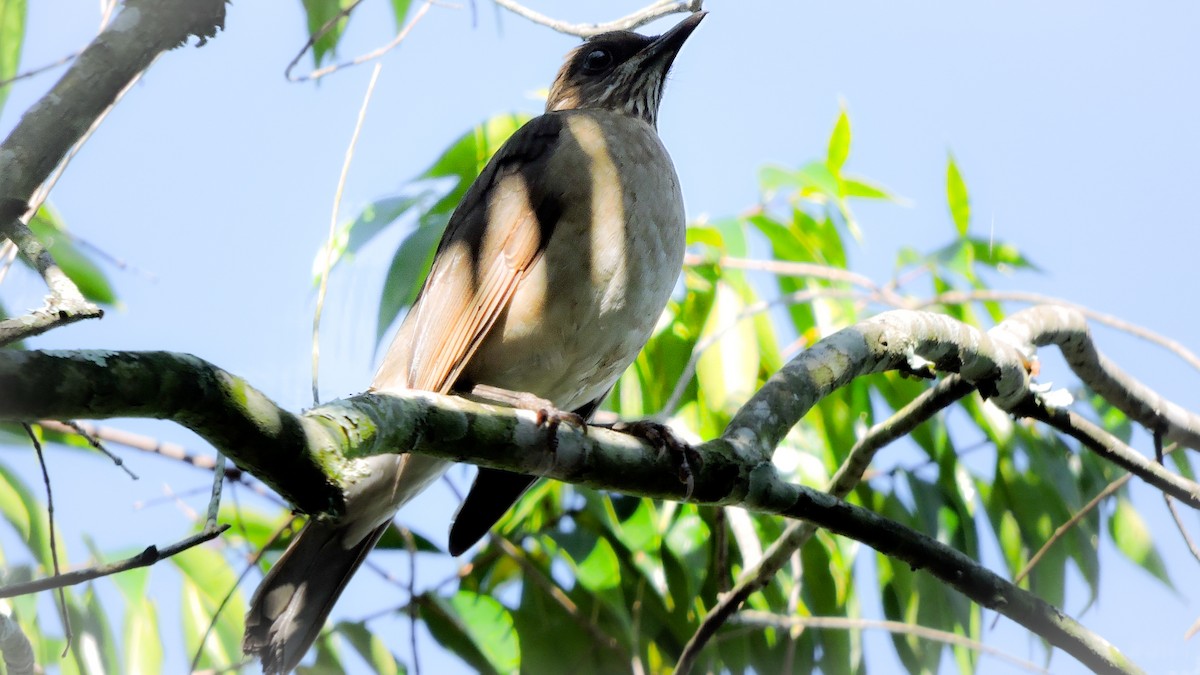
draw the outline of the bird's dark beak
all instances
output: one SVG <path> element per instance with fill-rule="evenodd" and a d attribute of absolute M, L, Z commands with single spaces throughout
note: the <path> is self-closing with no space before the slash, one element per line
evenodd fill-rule
<path fill-rule="evenodd" d="M 708 13 L 701 11 L 690 15 L 670 30 L 654 39 L 654 41 L 644 48 L 638 58 L 640 68 L 661 68 L 664 73 L 669 69 L 683 44 Z"/>

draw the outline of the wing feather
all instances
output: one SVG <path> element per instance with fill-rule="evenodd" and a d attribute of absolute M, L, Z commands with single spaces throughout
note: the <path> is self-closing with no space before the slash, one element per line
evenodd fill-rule
<path fill-rule="evenodd" d="M 563 126 L 559 115 L 549 114 L 531 120 L 503 145 L 469 189 L 452 216 L 441 241 L 428 278 L 396 336 L 373 383 L 372 389 L 414 388 L 444 393 L 449 391 L 484 338 L 506 308 L 521 280 L 541 256 L 561 210 L 554 195 L 547 192 L 541 179 Z"/>

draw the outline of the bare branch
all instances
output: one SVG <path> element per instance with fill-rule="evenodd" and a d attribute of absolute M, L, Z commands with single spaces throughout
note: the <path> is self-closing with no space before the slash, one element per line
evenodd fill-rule
<path fill-rule="evenodd" d="M 318 381 L 320 354 L 320 323 L 327 290 L 329 273 L 334 261 L 334 251 L 338 219 L 343 192 L 365 116 L 381 70 L 382 63 L 377 63 L 369 80 L 344 159 L 343 166 L 335 190 L 323 265 L 321 271 L 312 327 L 312 347 L 311 351 L 312 365 L 312 386 L 313 404 L 317 406 L 320 402 Z M 429 6 L 427 2 L 423 10 Z"/>
<path fill-rule="evenodd" d="M 1059 348 L 1071 369 L 1090 388 L 1132 419 L 1150 430 L 1162 432 L 1164 439 L 1177 442 L 1189 448 L 1200 449 L 1200 417 L 1172 402 L 1128 374 L 1097 351 L 1083 314 L 1073 309 L 1057 306 L 1036 306 L 1013 314 L 1001 324 L 1007 326 L 1009 338 L 1019 344 L 1039 346 L 1055 345 Z"/>
<path fill-rule="evenodd" d="M 56 263 L 48 250 L 16 214 L 25 210 L 25 202 L 0 198 L 0 237 L 6 237 L 14 243 L 21 254 L 41 275 L 51 291 L 44 306 L 25 315 L 0 322 L 0 347 L 26 338 L 35 336 L 59 326 L 90 318 L 98 318 L 104 315 L 100 308 L 84 299 L 79 290 Z M 3 171 L 4 146 L 0 146 L 0 171 Z M 4 176 L 0 173 L 0 190 L 3 189 Z"/>
<path fill-rule="evenodd" d="M 29 423 L 22 423 L 23 428 L 34 446 L 46 491 L 47 506 L 48 538 L 54 576 L 58 576 L 60 572 L 54 511 L 53 492 L 41 444 Z M 69 614 L 64 592 L 60 586 L 58 590 L 58 606 L 64 630 L 64 649 L 62 655 L 65 656 L 69 651 L 73 636 Z"/>
<path fill-rule="evenodd" d="M 1037 293 L 1013 291 L 1001 291 L 985 289 L 978 289 L 970 291 L 956 291 L 944 293 L 924 301 L 913 304 L 909 303 L 906 308 L 913 309 L 925 309 L 932 305 L 939 304 L 945 305 L 984 301 L 1009 302 L 1017 302 L 1035 305 L 1054 305 L 1069 308 L 1079 312 L 1092 321 L 1106 325 L 1157 345 L 1176 355 L 1195 369 L 1200 371 L 1200 358 L 1194 353 L 1178 341 L 1110 314 L 1094 310 L 1082 305 L 1058 298 Z"/>
<path fill-rule="evenodd" d="M 495 4 L 530 21 L 547 27 L 558 32 L 585 38 L 606 32 L 624 30 L 633 30 L 657 19 L 671 14 L 685 12 L 692 13 L 700 11 L 704 0 L 660 0 L 619 19 L 601 24 L 583 23 L 574 24 L 558 20 L 528 8 L 512 0 L 494 0 Z"/>
<path fill-rule="evenodd" d="M 206 529 L 194 535 L 161 549 L 152 545 L 137 555 L 124 560 L 41 579 L 0 587 L 0 598 L 5 598 L 34 593 L 46 590 L 62 588 L 135 568 L 148 566 L 170 557 L 182 551 L 215 538 L 228 529 L 230 525 L 224 524 L 212 529 Z"/>
<path fill-rule="evenodd" d="M 1021 414 L 1039 420 L 1079 441 L 1087 448 L 1136 475 L 1143 480 L 1195 509 L 1200 509 L 1200 485 L 1171 472 L 1161 465 L 1146 459 L 1110 433 L 1074 412 L 1052 409 L 1038 401 L 1031 399 L 1027 405 L 1020 408 Z"/>
<path fill-rule="evenodd" d="M 285 77 L 291 82 L 300 82 L 319 79 L 343 68 L 355 66 L 382 57 L 397 47 L 404 41 L 415 26 L 424 16 L 435 2 L 431 0 L 427 0 L 391 41 L 380 47 L 347 61 L 322 67 L 300 76 L 293 76 L 291 72 L 305 53 L 309 51 L 318 39 L 328 32 L 339 20 L 348 15 L 362 0 L 356 0 L 354 3 L 342 9 L 315 34 L 309 40 L 285 70 Z"/>
<path fill-rule="evenodd" d="M 66 434 L 81 433 L 89 438 L 119 445 L 181 462 L 206 471 L 216 470 L 216 460 L 208 456 L 195 454 L 181 445 L 116 428 L 101 426 L 81 421 L 62 422 L 51 420 L 39 420 L 37 424 L 46 429 Z M 244 483 L 246 479 L 244 472 L 234 466 L 224 468 L 224 475 L 227 480 Z"/>
<path fill-rule="evenodd" d="M 1052 546 L 1063 538 L 1066 532 L 1076 525 L 1106 499 L 1114 494 L 1132 478 L 1133 474 L 1128 473 L 1111 482 L 1069 519 L 1057 528 L 1014 578 L 1014 583 L 1020 583 L 1036 566 Z"/>

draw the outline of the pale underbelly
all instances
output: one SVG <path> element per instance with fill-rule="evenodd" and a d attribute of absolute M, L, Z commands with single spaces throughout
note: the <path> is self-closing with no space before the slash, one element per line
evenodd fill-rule
<path fill-rule="evenodd" d="M 557 266 L 549 250 L 521 283 L 510 304 L 470 362 L 463 375 L 471 384 L 485 384 L 517 392 L 527 392 L 551 401 L 558 409 L 573 410 L 605 395 L 647 342 L 666 304 L 680 270 L 682 246 L 648 246 L 637 254 L 643 259 L 633 264 L 619 265 L 621 274 L 610 268 L 597 274 Z"/>

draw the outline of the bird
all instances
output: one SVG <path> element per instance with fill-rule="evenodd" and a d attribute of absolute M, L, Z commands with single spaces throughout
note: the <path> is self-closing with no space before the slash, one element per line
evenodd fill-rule
<path fill-rule="evenodd" d="M 568 53 L 548 94 L 545 113 L 528 121 L 498 150 L 468 189 L 448 222 L 424 285 L 401 323 L 369 390 L 384 393 L 416 389 L 505 400 L 583 420 L 590 418 L 649 339 L 680 275 L 685 244 L 685 213 L 679 178 L 657 131 L 658 112 L 666 80 L 678 52 L 706 14 L 698 11 L 658 37 L 620 30 L 594 35 Z M 444 473 L 452 463 L 422 455 L 397 453 L 360 459 L 360 478 L 345 489 L 345 515 L 329 522 L 311 518 L 262 581 L 251 601 L 243 644 L 245 654 L 261 659 L 265 674 L 293 671 L 315 640 L 343 588 L 390 525 L 399 508 Z M 537 477 L 482 467 L 451 525 L 448 549 L 453 556 L 465 552 L 497 522 Z"/>

